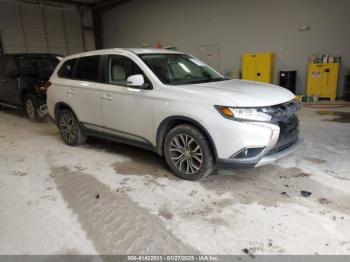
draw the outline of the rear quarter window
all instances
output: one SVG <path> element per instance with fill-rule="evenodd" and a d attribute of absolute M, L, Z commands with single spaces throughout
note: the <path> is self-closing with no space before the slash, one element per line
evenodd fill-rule
<path fill-rule="evenodd" d="M 74 76 L 74 70 L 77 59 L 70 59 L 63 63 L 63 64 L 60 68 L 57 74 L 61 78 L 65 78 L 72 79 Z"/>

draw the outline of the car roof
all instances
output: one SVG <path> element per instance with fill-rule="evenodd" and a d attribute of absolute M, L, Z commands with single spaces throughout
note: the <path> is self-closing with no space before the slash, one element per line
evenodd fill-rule
<path fill-rule="evenodd" d="M 158 53 L 156 54 L 163 53 L 173 53 L 177 54 L 181 53 L 181 52 L 174 50 L 167 49 L 153 48 L 127 48 L 126 50 L 130 51 L 137 54 L 143 54 Z"/>
<path fill-rule="evenodd" d="M 96 55 L 113 54 L 120 54 L 129 52 L 137 54 L 158 54 L 162 53 L 171 54 L 182 54 L 182 52 L 167 49 L 151 48 L 112 48 L 110 49 L 103 49 L 92 51 L 75 54 L 65 57 L 65 60 L 74 58 L 78 58 L 84 56 Z"/>

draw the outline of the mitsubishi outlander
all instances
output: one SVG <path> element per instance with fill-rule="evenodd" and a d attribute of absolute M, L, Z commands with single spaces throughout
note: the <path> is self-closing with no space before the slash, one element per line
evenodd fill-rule
<path fill-rule="evenodd" d="M 298 140 L 298 119 L 296 114 L 300 106 L 295 102 L 293 93 L 279 86 L 243 80 L 228 80 L 204 63 L 191 55 L 175 51 L 156 49 L 106 49 L 69 56 L 62 60 L 51 76 L 47 103 L 49 113 L 59 128 L 62 138 L 66 144 L 74 146 L 84 143 L 88 136 L 96 136 L 152 150 L 165 158 L 171 170 L 178 176 L 188 180 L 199 180 L 212 173 L 215 167 L 256 167 L 271 163 L 277 159 L 286 155 L 294 148 Z"/>

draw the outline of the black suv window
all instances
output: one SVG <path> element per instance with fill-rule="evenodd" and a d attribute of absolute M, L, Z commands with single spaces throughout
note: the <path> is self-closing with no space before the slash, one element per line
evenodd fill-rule
<path fill-rule="evenodd" d="M 74 69 L 77 59 L 70 59 L 63 63 L 63 64 L 59 70 L 58 72 L 58 76 L 62 78 L 66 78 L 70 79 L 73 78 Z"/>
<path fill-rule="evenodd" d="M 112 54 L 109 58 L 108 67 L 108 82 L 111 84 L 126 86 L 128 86 L 127 85 L 126 81 L 128 77 L 134 75 L 139 74 L 143 75 L 146 83 L 150 83 L 149 82 L 147 78 L 143 72 L 138 66 L 135 62 L 128 58 L 123 56 L 113 55 Z"/>
<path fill-rule="evenodd" d="M 16 57 L 19 70 L 23 75 L 36 76 L 50 76 L 54 70 L 59 61 L 57 57 L 53 55 L 30 54 L 29 54 L 24 54 L 26 55 L 21 55 Z"/>
<path fill-rule="evenodd" d="M 79 58 L 76 69 L 75 78 L 76 79 L 83 80 L 87 81 L 98 82 L 99 78 L 99 66 L 100 56 L 87 56 L 89 57 L 85 57 Z"/>

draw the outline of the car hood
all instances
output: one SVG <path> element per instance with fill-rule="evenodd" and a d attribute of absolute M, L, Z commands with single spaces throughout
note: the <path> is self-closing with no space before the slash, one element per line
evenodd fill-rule
<path fill-rule="evenodd" d="M 236 106 L 243 107 L 255 107 L 270 106 L 287 102 L 294 99 L 295 95 L 287 89 L 274 85 L 251 81 L 239 80 L 226 80 L 228 81 L 223 81 L 204 83 L 191 85 L 187 85 L 186 88 L 190 88 L 194 92 L 198 92 L 203 95 L 208 95 L 212 94 L 226 99 L 228 100 Z"/>

